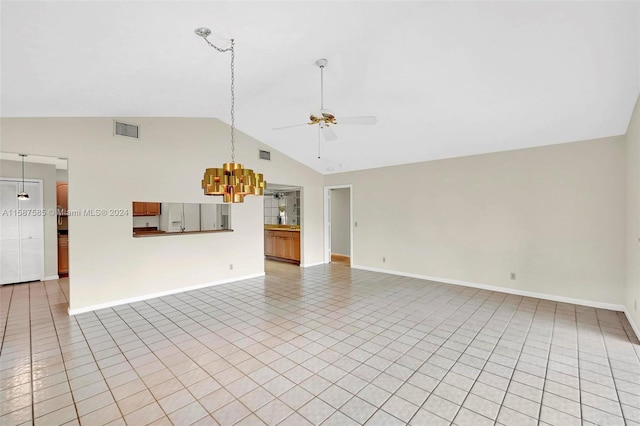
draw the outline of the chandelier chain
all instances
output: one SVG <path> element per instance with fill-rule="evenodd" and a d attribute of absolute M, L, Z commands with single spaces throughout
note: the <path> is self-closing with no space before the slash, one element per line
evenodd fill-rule
<path fill-rule="evenodd" d="M 235 60 L 234 39 L 231 39 L 231 45 L 230 49 L 231 53 L 231 66 L 230 64 L 231 72 L 231 130 L 231 153 L 232 163 L 235 163 L 235 107 L 234 109 L 235 101 L 235 70 L 234 66 Z"/>
<path fill-rule="evenodd" d="M 231 52 L 231 66 L 230 64 L 231 72 L 231 110 L 230 108 L 231 116 L 231 162 L 235 164 L 235 60 L 234 39 L 231 39 L 231 46 L 225 49 L 218 47 L 212 43 L 205 37 L 204 39 L 209 46 L 222 53 L 227 52 Z"/>

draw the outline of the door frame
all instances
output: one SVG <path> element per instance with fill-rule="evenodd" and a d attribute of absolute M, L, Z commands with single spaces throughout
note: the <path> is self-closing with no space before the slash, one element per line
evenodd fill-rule
<path fill-rule="evenodd" d="M 331 190 L 336 189 L 349 189 L 349 214 L 350 250 L 349 256 L 351 260 L 350 262 L 352 266 L 354 263 L 353 238 L 354 233 L 353 208 L 353 184 L 345 184 L 343 185 L 333 185 L 324 187 L 324 263 L 331 263 L 331 213 L 330 198 Z"/>

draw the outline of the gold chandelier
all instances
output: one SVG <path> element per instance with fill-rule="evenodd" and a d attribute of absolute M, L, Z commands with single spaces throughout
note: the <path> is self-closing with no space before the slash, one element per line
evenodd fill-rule
<path fill-rule="evenodd" d="M 202 27 L 195 30 L 195 33 L 203 38 L 207 44 L 219 52 L 231 52 L 231 162 L 223 164 L 221 168 L 206 168 L 201 185 L 205 195 L 222 195 L 224 203 L 243 203 L 245 195 L 263 195 L 266 184 L 264 180 L 263 174 L 256 173 L 251 169 L 245 169 L 243 165 L 235 162 L 235 115 L 234 106 L 235 100 L 234 87 L 234 63 L 235 55 L 233 38 L 229 48 L 223 49 L 212 44 L 207 38 L 211 33 L 210 29 Z"/>

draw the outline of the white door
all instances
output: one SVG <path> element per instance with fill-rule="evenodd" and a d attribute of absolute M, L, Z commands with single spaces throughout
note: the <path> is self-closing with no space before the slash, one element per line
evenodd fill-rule
<path fill-rule="evenodd" d="M 30 214 L 19 217 L 20 221 L 20 249 L 21 271 L 20 281 L 27 281 L 40 280 L 42 277 L 43 249 L 44 244 L 43 237 L 43 229 L 44 215 L 35 212 L 41 212 L 43 208 L 42 198 L 39 194 L 40 188 L 40 184 L 36 182 L 25 182 L 25 192 L 31 194 L 29 200 L 18 201 L 20 210 L 33 212 Z"/>
<path fill-rule="evenodd" d="M 38 280 L 43 278 L 44 262 L 44 224 L 42 186 L 40 182 L 26 181 L 23 188 L 31 197 L 27 200 L 17 200 L 17 194 L 22 188 L 22 182 L 7 180 L 0 180 L 0 250 L 2 259 L 0 263 L 0 284 L 14 283 Z"/>
<path fill-rule="evenodd" d="M 18 190 L 17 181 L 0 181 L 0 284 L 18 282 L 20 278 L 20 251 L 19 218 L 16 213 L 18 209 L 18 201 L 17 196 Z"/>

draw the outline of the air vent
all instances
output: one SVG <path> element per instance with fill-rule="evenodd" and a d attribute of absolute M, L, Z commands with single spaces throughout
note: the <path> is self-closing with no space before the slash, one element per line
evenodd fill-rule
<path fill-rule="evenodd" d="M 114 134 L 118 136 L 130 137 L 131 138 L 139 139 L 139 126 L 137 125 L 116 121 L 114 121 Z"/>
<path fill-rule="evenodd" d="M 270 160 L 270 153 L 269 151 L 259 150 L 259 158 L 265 160 Z"/>

